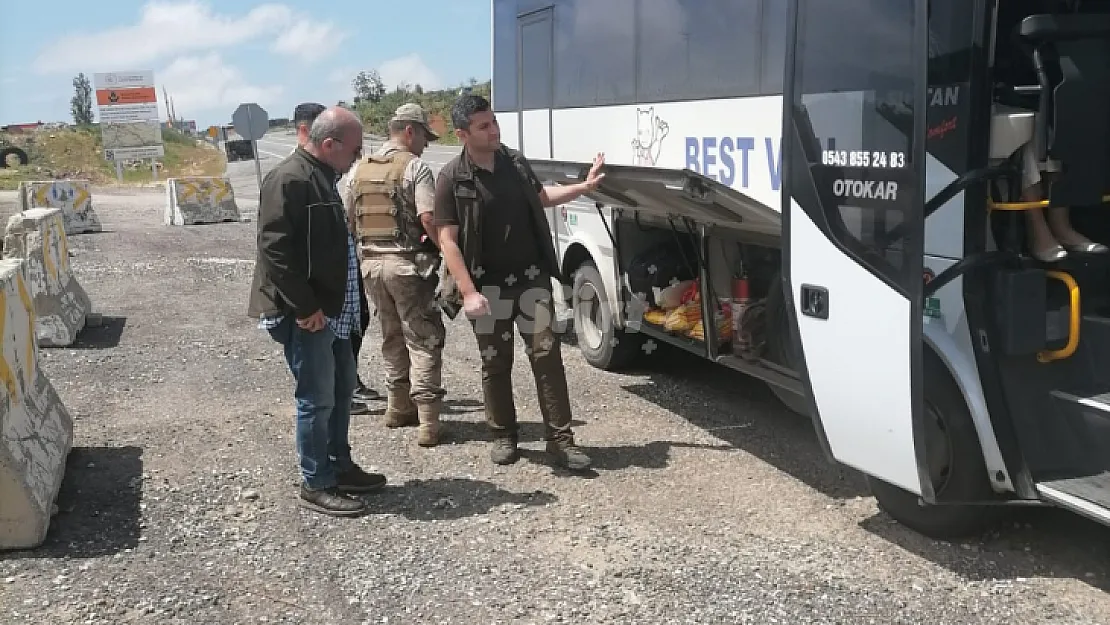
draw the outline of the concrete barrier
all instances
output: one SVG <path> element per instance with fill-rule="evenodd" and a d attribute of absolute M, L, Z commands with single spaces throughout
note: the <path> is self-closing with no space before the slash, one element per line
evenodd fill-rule
<path fill-rule="evenodd" d="M 171 178 L 167 180 L 164 225 L 188 225 L 214 223 L 240 220 L 240 214 L 234 198 L 234 193 L 229 179 L 220 177 L 193 177 L 189 178 Z"/>
<path fill-rule="evenodd" d="M 87 294 L 73 275 L 61 210 L 38 208 L 14 215 L 8 221 L 4 242 L 3 258 L 17 258 L 26 261 L 25 274 L 36 315 L 36 336 L 39 346 L 68 346 L 75 342 L 78 334 L 85 326 L 87 314 L 91 311 L 91 303 Z"/>
<path fill-rule="evenodd" d="M 56 208 L 62 210 L 65 224 L 65 231 L 68 235 L 103 231 L 102 225 L 92 206 L 92 199 L 89 181 L 79 180 L 59 180 L 55 181 L 42 181 L 22 182 L 19 189 L 20 205 L 23 211 L 38 208 Z"/>
<path fill-rule="evenodd" d="M 3 338 L 0 354 L 0 549 L 29 549 L 39 546 L 45 539 L 73 440 L 72 418 L 49 380 L 39 368 L 39 354 L 34 335 L 35 313 L 25 276 L 26 262 L 19 259 L 0 260 L 0 334 Z"/>

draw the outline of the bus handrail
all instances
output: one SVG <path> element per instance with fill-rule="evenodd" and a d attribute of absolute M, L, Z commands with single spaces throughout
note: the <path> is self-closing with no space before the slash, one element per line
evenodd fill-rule
<path fill-rule="evenodd" d="M 926 219 L 949 201 L 975 183 L 981 181 L 988 180 L 1014 173 L 1013 167 L 1008 163 L 973 170 L 966 172 L 948 184 L 924 204 L 923 211 L 923 219 Z M 911 225 L 904 222 L 895 226 L 879 240 L 878 248 L 884 248 L 906 235 L 906 231 Z"/>
<path fill-rule="evenodd" d="M 1065 346 L 1058 350 L 1045 350 L 1037 353 L 1037 360 L 1042 363 L 1047 363 L 1067 358 L 1074 354 L 1078 346 L 1080 335 L 1081 320 L 1080 299 L 1080 289 L 1075 279 L 1066 272 L 1056 271 L 1045 271 L 1047 276 L 1063 282 L 1068 289 L 1070 306 L 1069 315 L 1069 329 L 1068 340 Z"/>

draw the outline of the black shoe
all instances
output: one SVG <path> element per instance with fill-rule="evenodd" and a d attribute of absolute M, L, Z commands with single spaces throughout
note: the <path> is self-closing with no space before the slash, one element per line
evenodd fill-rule
<path fill-rule="evenodd" d="M 360 401 L 353 400 L 351 404 L 350 412 L 351 416 L 366 415 L 370 414 L 370 410 L 368 406 L 364 403 Z"/>
<path fill-rule="evenodd" d="M 519 457 L 519 454 L 516 440 L 512 438 L 498 437 L 493 442 L 490 456 L 493 463 L 500 465 L 506 465 L 514 463 Z"/>
<path fill-rule="evenodd" d="M 335 488 L 315 490 L 307 488 L 303 483 L 300 489 L 299 503 L 303 507 L 329 516 L 344 517 L 352 517 L 360 515 L 365 512 L 367 506 L 364 502 L 347 496 Z"/>
<path fill-rule="evenodd" d="M 387 482 L 385 475 L 374 473 L 368 473 L 356 465 L 352 467 L 337 474 L 337 488 L 344 493 L 365 493 L 375 491 L 381 489 Z"/>
<path fill-rule="evenodd" d="M 359 379 L 354 394 L 354 398 L 364 401 L 377 401 L 382 399 L 382 395 L 378 392 L 368 387 Z"/>
<path fill-rule="evenodd" d="M 547 452 L 557 464 L 574 471 L 580 471 L 588 469 L 591 464 L 590 458 L 578 447 L 574 443 L 570 443 L 555 441 L 547 441 Z"/>

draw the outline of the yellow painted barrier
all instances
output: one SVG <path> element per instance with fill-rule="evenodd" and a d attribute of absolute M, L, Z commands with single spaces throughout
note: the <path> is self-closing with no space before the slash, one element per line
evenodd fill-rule
<path fill-rule="evenodd" d="M 67 239 L 62 211 L 58 209 L 44 209 L 38 208 L 16 214 L 9 219 L 4 240 L 3 258 L 18 258 L 26 261 L 25 276 L 37 319 L 35 335 L 40 346 L 68 346 L 75 342 L 79 333 L 85 326 L 87 316 L 92 307 L 89 297 L 74 275 L 69 259 Z"/>
<path fill-rule="evenodd" d="M 103 231 L 102 225 L 92 206 L 92 195 L 89 181 L 80 180 L 57 180 L 53 181 L 33 181 L 21 183 L 19 192 L 22 211 L 38 208 L 56 208 L 62 210 L 66 235 Z"/>
<path fill-rule="evenodd" d="M 0 352 L 0 443 L 0 549 L 32 549 L 44 541 L 49 528 L 53 506 L 63 478 L 67 456 L 72 447 L 73 437 L 72 418 L 49 380 L 39 367 L 38 348 L 35 338 L 35 313 L 25 273 L 28 264 L 20 259 L 0 260 L 0 334 L 4 338 Z"/>
<path fill-rule="evenodd" d="M 229 221 L 240 221 L 240 216 L 235 200 L 233 188 L 228 178 L 218 177 L 191 177 L 189 178 L 172 178 L 167 181 L 167 192 L 164 220 L 165 225 L 189 225 L 215 223 Z"/>

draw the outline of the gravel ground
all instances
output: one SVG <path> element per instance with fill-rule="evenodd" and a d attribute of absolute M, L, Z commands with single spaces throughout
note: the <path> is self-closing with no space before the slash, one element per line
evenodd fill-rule
<path fill-rule="evenodd" d="M 391 485 L 369 499 L 373 513 L 358 519 L 333 519 L 299 509 L 294 500 L 298 480 L 292 436 L 291 379 L 276 347 L 245 315 L 254 245 L 254 222 L 171 228 L 160 225 L 163 196 L 155 190 L 99 192 L 94 203 L 107 231 L 71 237 L 75 271 L 106 320 L 72 348 L 43 350 L 44 366 L 75 418 L 75 443 L 47 544 L 32 552 L 0 554 L 0 621 L 14 623 L 790 623 L 1109 623 L 1107 530 L 1069 514 L 1051 510 L 1022 511 L 1003 532 L 961 545 L 930 541 L 900 527 L 878 512 L 858 475 L 825 462 L 809 423 L 782 410 L 762 384 L 681 354 L 652 358 L 634 375 L 603 374 L 589 367 L 572 346 L 564 351 L 579 441 L 591 451 L 597 471 L 583 478 L 547 466 L 532 382 L 520 347 L 516 378 L 526 457 L 511 467 L 489 463 L 474 339 L 462 319 L 449 324 L 445 379 L 449 392 L 449 442 L 429 451 L 415 446 L 415 430 L 391 431 L 380 424 L 381 404 L 351 425 L 356 461 L 387 474 Z M 380 390 L 378 343 L 371 341 L 361 361 L 364 377 Z"/>

